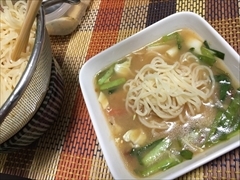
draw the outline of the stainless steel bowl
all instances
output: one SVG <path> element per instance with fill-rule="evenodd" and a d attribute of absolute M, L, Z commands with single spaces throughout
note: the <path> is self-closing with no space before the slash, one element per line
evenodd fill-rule
<path fill-rule="evenodd" d="M 52 55 L 50 41 L 45 28 L 44 13 L 42 7 L 37 17 L 37 25 L 36 36 L 34 45 L 33 50 L 26 68 L 22 76 L 17 85 L 12 93 L 6 101 L 2 106 L 0 110 L 0 122 L 1 120 L 0 129 L 0 144 L 5 141 L 9 138 L 27 123 L 37 111 L 45 96 L 49 85 L 51 69 Z"/>
<path fill-rule="evenodd" d="M 62 100 L 63 92 L 62 94 L 63 85 L 51 79 L 58 79 L 58 81 L 62 82 L 61 74 L 56 61 L 53 61 L 53 59 L 49 37 L 45 25 L 45 19 L 44 8 L 55 3 L 59 3 L 61 0 L 52 0 L 52 2 L 49 1 L 48 4 L 43 4 L 37 16 L 37 21 L 36 36 L 33 50 L 25 70 L 22 76 L 14 90 L 0 109 L 0 151 L 13 148 L 16 149 L 29 144 L 42 135 L 49 125 L 47 121 L 51 122 L 56 119 Z M 59 101 L 55 111 L 50 107 L 43 104 L 47 101 L 50 101 L 49 97 L 50 97 Z M 21 141 L 17 141 L 14 136 L 19 132 L 28 126 L 33 127 L 30 132 L 24 131 L 25 132 L 16 138 L 21 139 Z M 41 118 L 35 116 L 40 113 L 41 114 L 53 114 L 46 117 L 42 116 Z M 51 87 L 55 87 L 55 91 L 48 92 Z M 71 3 L 76 3 L 80 0 L 70 0 Z M 24 143 L 24 135 L 28 140 Z M 9 144 L 9 140 L 14 141 L 15 142 Z M 14 137 L 15 140 L 11 139 Z M 51 93 L 56 93 L 52 95 Z"/>

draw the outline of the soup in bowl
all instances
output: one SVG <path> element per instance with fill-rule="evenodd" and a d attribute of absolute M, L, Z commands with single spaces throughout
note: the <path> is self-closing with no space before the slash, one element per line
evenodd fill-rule
<path fill-rule="evenodd" d="M 203 19 L 192 13 L 177 13 L 151 26 L 94 57 L 85 64 L 80 72 L 80 83 L 92 121 L 108 164 L 115 178 L 138 178 L 142 177 L 153 178 L 174 178 L 184 173 L 237 146 L 239 127 L 240 84 L 237 76 L 239 60 L 236 53 Z M 224 147 L 227 143 L 232 144 L 228 148 L 218 149 Z M 118 163 L 114 163 L 114 159 L 116 155 L 119 159 Z M 166 28 L 160 32 L 160 27 Z M 87 76 L 92 79 L 85 80 Z M 209 155 L 203 158 L 207 154 Z"/>

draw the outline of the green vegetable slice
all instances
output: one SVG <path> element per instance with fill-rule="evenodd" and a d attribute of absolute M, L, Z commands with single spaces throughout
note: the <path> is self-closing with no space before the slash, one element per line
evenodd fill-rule
<path fill-rule="evenodd" d="M 152 164 L 157 161 L 164 151 L 168 150 L 167 149 L 171 144 L 171 140 L 169 138 L 165 138 L 160 142 L 152 149 L 142 158 L 142 161 L 141 159 L 143 165 L 147 166 L 151 164 Z"/>
<path fill-rule="evenodd" d="M 203 43 L 205 47 L 215 53 L 214 54 L 214 55 L 219 58 L 223 60 L 224 60 L 225 56 L 225 54 L 217 50 L 210 48 L 210 47 L 207 41 L 205 40 Z"/>
<path fill-rule="evenodd" d="M 163 138 L 158 140 L 157 140 L 143 147 L 135 148 L 133 148 L 130 152 L 130 154 L 136 156 L 138 160 L 141 165 L 148 166 L 156 162 L 159 158 L 167 149 L 171 144 L 171 140 L 168 138 Z"/>
<path fill-rule="evenodd" d="M 219 89 L 220 99 L 221 101 L 225 100 L 226 97 L 228 92 L 232 89 L 232 87 L 230 79 L 228 75 L 226 74 L 219 74 L 221 75 L 216 75 L 214 76 L 215 80 L 219 83 L 220 88 Z"/>
<path fill-rule="evenodd" d="M 195 52 L 194 53 L 194 48 L 190 48 L 190 52 L 191 52 L 202 62 L 208 65 L 213 66 L 213 65 L 216 61 L 215 57 L 217 57 L 223 60 L 225 55 L 225 54 L 221 52 L 211 48 L 210 47 L 207 42 L 208 41 L 204 41 L 203 44 L 200 49 L 201 49 L 201 54 L 199 54 Z"/>
<path fill-rule="evenodd" d="M 110 81 L 101 85 L 100 88 L 101 91 L 106 90 L 111 90 L 119 86 L 120 85 L 124 84 L 126 81 L 126 79 L 124 78 L 120 78 L 112 81 Z"/>
<path fill-rule="evenodd" d="M 201 55 L 197 54 L 199 55 L 196 55 L 200 61 L 211 66 L 213 66 L 213 65 L 216 61 L 216 59 L 215 58 L 211 58 L 207 56 Z"/>
<path fill-rule="evenodd" d="M 194 48 L 190 48 L 189 51 L 199 59 L 200 62 L 201 60 L 201 62 L 210 66 L 214 66 L 213 65 L 216 61 L 215 57 L 213 57 L 215 56 L 211 57 L 205 55 L 199 54 L 195 52 L 194 53 Z"/>
<path fill-rule="evenodd" d="M 102 85 L 104 83 L 108 80 L 109 80 L 109 79 L 113 73 L 114 71 L 114 66 L 111 66 L 110 68 L 106 70 L 106 71 L 101 78 L 98 79 L 98 85 Z"/>
<path fill-rule="evenodd" d="M 191 159 L 193 155 L 191 151 L 185 150 L 184 149 L 181 153 L 184 155 L 179 155 L 181 150 L 181 145 L 179 141 L 177 140 L 173 140 L 167 137 L 166 138 L 160 139 L 153 142 L 143 147 L 135 148 L 134 148 L 130 151 L 130 155 L 136 156 L 142 166 L 135 170 L 135 172 L 139 175 L 143 177 L 146 177 L 151 175 L 159 171 L 163 171 L 172 167 L 180 163 L 185 159 Z M 182 156 L 184 157 L 186 158 L 182 158 Z M 171 152 L 174 151 L 175 153 Z"/>
<path fill-rule="evenodd" d="M 193 155 L 193 151 L 192 153 L 190 150 L 184 150 L 180 151 L 180 154 L 183 158 L 188 160 L 192 159 Z"/>
<path fill-rule="evenodd" d="M 219 140 L 223 140 L 228 139 L 231 135 L 231 133 L 233 133 L 237 130 L 239 130 L 240 118 L 240 88 L 238 88 L 235 94 L 226 111 L 222 110 L 219 110 L 211 127 L 206 143 L 206 145 L 210 146 L 211 144 L 219 142 Z"/>
<path fill-rule="evenodd" d="M 161 41 L 166 42 L 173 40 L 177 40 L 176 39 L 177 34 L 180 34 L 178 32 L 174 32 L 174 33 L 169 34 L 162 37 L 161 40 Z"/>
<path fill-rule="evenodd" d="M 161 161 L 159 161 L 145 168 L 143 169 L 145 170 L 136 170 L 135 172 L 141 176 L 143 177 L 147 177 L 161 170 L 166 170 L 180 163 L 181 161 L 179 160 L 174 156 L 175 157 L 167 155 L 166 154 L 165 158 L 161 159 Z"/>
<path fill-rule="evenodd" d="M 183 40 L 179 33 L 177 33 L 176 38 L 177 44 L 179 51 L 182 47 L 182 44 Z"/>
<path fill-rule="evenodd" d="M 134 148 L 130 151 L 130 155 L 132 155 L 136 156 L 140 164 L 142 164 L 142 160 L 141 160 L 144 153 L 149 151 L 153 148 L 157 146 L 163 139 L 164 138 L 160 139 L 159 139 L 151 143 L 146 145 L 147 146 L 142 147 Z"/>
<path fill-rule="evenodd" d="M 149 150 L 159 144 L 163 139 L 164 138 L 160 139 L 159 139 L 153 142 L 142 147 L 134 148 L 132 148 L 132 150 L 130 152 L 131 155 L 143 154 L 142 153 Z"/>
<path fill-rule="evenodd" d="M 214 52 L 210 50 L 203 46 L 201 46 L 201 49 L 200 47 L 202 55 L 205 56 L 206 56 L 213 59 L 215 58 L 214 53 Z"/>
<path fill-rule="evenodd" d="M 182 47 L 183 38 L 181 36 L 178 32 L 174 32 L 174 33 L 167 35 L 163 36 L 161 40 L 159 41 L 164 42 L 166 42 L 174 40 L 176 41 L 179 51 Z"/>
<path fill-rule="evenodd" d="M 203 43 L 203 44 L 206 48 L 210 49 L 210 47 L 207 41 L 205 40 Z"/>

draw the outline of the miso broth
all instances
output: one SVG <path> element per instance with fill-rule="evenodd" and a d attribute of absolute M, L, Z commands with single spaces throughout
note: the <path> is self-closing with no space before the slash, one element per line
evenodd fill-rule
<path fill-rule="evenodd" d="M 141 48 L 125 56 L 97 74 L 95 80 L 96 91 L 99 96 L 99 100 L 107 120 L 117 147 L 129 170 L 138 177 L 146 177 L 158 172 L 163 171 L 194 157 L 197 154 L 223 140 L 227 139 L 233 134 L 239 131 L 239 123 L 240 113 L 238 109 L 240 104 L 240 94 L 239 83 L 231 74 L 223 62 L 224 55 L 223 53 L 211 48 L 211 44 L 205 41 L 190 29 L 180 29 L 162 37 L 156 41 Z M 220 126 L 223 130 L 219 131 Z"/>

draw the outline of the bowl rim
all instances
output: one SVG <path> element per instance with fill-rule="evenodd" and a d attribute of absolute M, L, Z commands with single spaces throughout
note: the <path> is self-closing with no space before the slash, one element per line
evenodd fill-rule
<path fill-rule="evenodd" d="M 97 73 L 97 72 L 124 56 L 133 51 L 132 49 L 125 45 L 131 43 L 135 47 L 134 51 L 149 43 L 161 36 L 167 34 L 166 30 L 162 29 L 160 34 L 156 29 L 168 24 L 169 21 L 178 22 L 183 26 L 187 25 L 195 30 L 193 26 L 197 24 L 199 29 L 207 32 L 206 37 L 211 37 L 215 43 L 218 42 L 218 47 L 212 47 L 217 49 L 220 51 L 226 52 L 226 55 L 234 59 L 227 64 L 228 69 L 235 68 L 235 72 L 239 68 L 230 63 L 236 60 L 236 63 L 240 64 L 240 59 L 238 54 L 205 19 L 196 13 L 185 11 L 187 12 L 177 12 L 151 25 L 129 37 L 106 49 L 89 59 L 79 70 L 79 81 L 83 96 L 95 131 L 106 162 L 112 174 L 115 179 L 136 178 L 136 177 L 129 173 L 119 154 L 120 154 L 115 145 L 106 121 L 102 122 L 98 121 L 102 119 L 106 119 L 99 108 L 101 108 L 99 104 L 92 104 L 96 102 L 96 92 L 94 97 L 93 79 L 89 80 L 89 78 L 93 78 L 93 72 Z M 164 172 L 158 173 L 149 177 L 149 179 L 161 178 L 162 179 L 173 179 L 182 175 L 214 159 L 238 147 L 240 143 L 240 137 L 235 136 L 228 141 L 220 143 L 190 160 L 191 161 L 186 161 Z M 148 33 L 152 34 L 145 40 L 141 40 L 141 44 L 137 39 Z M 178 29 L 179 26 L 171 23 L 170 27 L 173 28 L 171 32 Z M 114 161 L 112 156 L 112 152 L 117 152 L 114 156 Z M 108 128 L 108 130 L 104 131 L 100 128 Z M 102 59 L 101 63 L 95 63 L 97 60 L 98 62 Z M 117 57 L 113 61 L 113 56 Z M 197 32 L 200 36 L 202 35 Z M 115 162 L 120 160 L 120 162 Z"/>

